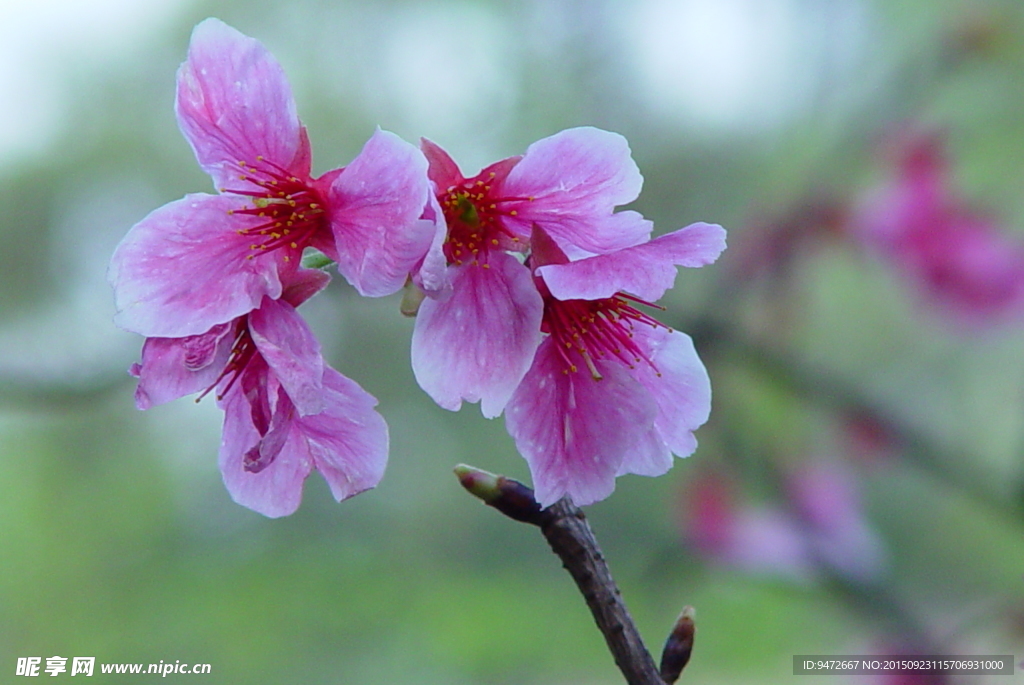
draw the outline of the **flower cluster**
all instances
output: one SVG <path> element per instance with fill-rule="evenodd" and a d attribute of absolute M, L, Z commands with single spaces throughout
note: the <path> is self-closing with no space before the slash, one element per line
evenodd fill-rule
<path fill-rule="evenodd" d="M 671 467 L 673 453 L 685 457 L 697 447 L 692 431 L 707 421 L 710 408 L 710 382 L 688 336 L 664 326 L 644 311 L 673 285 L 677 265 L 696 267 L 713 262 L 725 247 L 725 230 L 711 224 L 695 224 L 651 240 L 652 224 L 635 211 L 613 211 L 637 198 L 643 181 L 622 136 L 592 128 L 567 130 L 532 144 L 523 156 L 501 160 L 468 180 L 440 147 L 425 141 L 422 146 L 430 163 L 430 177 L 448 229 L 444 249 L 451 292 L 427 299 L 419 310 L 412 340 L 412 364 L 418 382 L 443 408 L 458 409 L 463 401 L 480 401 L 483 414 L 491 418 L 505 411 L 507 428 L 531 469 L 538 502 L 548 506 L 567 494 L 580 506 L 602 499 L 612 492 L 618 474 L 660 475 Z"/>
<path fill-rule="evenodd" d="M 412 339 L 412 365 L 419 384 L 440 406 L 456 411 L 464 401 L 479 402 L 485 417 L 506 414 L 507 428 L 531 469 L 539 501 L 549 505 L 566 494 L 582 505 L 607 497 L 621 474 L 659 475 L 697 446 L 692 432 L 708 419 L 710 382 L 689 338 L 646 313 L 674 282 L 676 267 L 708 265 L 725 247 L 722 227 L 698 223 L 651 240 L 652 224 L 636 212 L 615 209 L 636 199 L 643 181 L 623 137 L 590 127 L 567 130 L 532 144 L 524 155 L 499 161 L 469 179 L 440 147 L 425 140 L 419 149 L 379 129 L 349 165 L 313 178 L 309 142 L 281 67 L 262 45 L 213 18 L 197 25 L 177 80 L 176 115 L 200 165 L 213 179 L 217 194 L 191 194 L 156 210 L 133 227 L 113 254 L 108 276 L 115 292 L 117 325 L 146 337 L 141 362 L 130 370 L 139 380 L 135 403 L 141 410 L 191 393 L 214 394 L 225 415 L 219 466 L 233 499 L 271 517 L 290 514 L 300 503 L 303 480 L 316 468 L 339 501 L 378 484 L 387 460 L 387 428 L 370 394 L 324 362 L 319 345 L 296 308 L 327 285 L 327 273 L 302 267 L 303 252 L 315 249 L 333 261 L 344 278 L 363 296 L 384 296 L 410 286 L 423 294 Z"/>

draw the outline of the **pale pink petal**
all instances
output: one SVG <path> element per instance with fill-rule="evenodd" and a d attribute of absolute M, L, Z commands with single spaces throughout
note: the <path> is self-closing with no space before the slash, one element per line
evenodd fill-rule
<path fill-rule="evenodd" d="M 412 279 L 415 285 L 428 295 L 435 298 L 446 299 L 450 294 L 452 286 L 447 261 L 443 248 L 447 238 L 447 227 L 443 213 L 435 196 L 431 193 L 421 221 L 428 222 L 432 237 L 430 245 L 422 260 L 413 268 Z"/>
<path fill-rule="evenodd" d="M 404 285 L 410 273 L 427 252 L 435 235 L 436 224 L 420 220 L 428 201 L 427 161 L 421 152 L 392 133 L 377 130 L 354 161 L 334 178 L 329 191 L 330 221 L 336 245 L 339 270 L 362 295 L 381 296 L 396 292 Z"/>
<path fill-rule="evenodd" d="M 284 301 L 265 298 L 259 308 L 249 314 L 249 330 L 259 352 L 276 378 L 283 387 L 300 415 L 314 414 L 324 410 L 322 380 L 324 367 L 319 344 L 308 325 L 292 306 Z"/>
<path fill-rule="evenodd" d="M 544 280 L 553 296 L 561 300 L 576 299 L 594 300 L 611 297 L 622 290 L 653 303 L 674 285 L 677 266 L 698 267 L 714 262 L 725 247 L 725 231 L 720 226 L 703 223 L 696 223 L 642 244 L 620 250 L 611 254 L 601 255 L 565 264 L 552 264 L 538 267 L 537 272 Z"/>
<path fill-rule="evenodd" d="M 385 421 L 374 408 L 378 402 L 356 383 L 329 367 L 324 368 L 323 382 L 326 408 L 322 413 L 303 417 L 296 422 L 294 431 L 301 435 L 302 443 L 296 445 L 313 463 L 327 481 L 336 500 L 341 501 L 377 485 L 384 474 L 388 456 L 388 430 Z"/>
<path fill-rule="evenodd" d="M 150 337 L 181 337 L 205 333 L 215 325 L 232 320 L 256 308 L 264 297 L 279 298 L 282 292 L 276 254 L 251 257 L 250 240 L 236 231 L 254 224 L 256 218 L 228 212 L 240 206 L 237 198 L 194 194 L 157 209 L 133 227 L 117 247 L 108 270 L 108 280 L 114 288 L 117 313 L 115 323 L 124 329 Z"/>
<path fill-rule="evenodd" d="M 464 400 L 471 402 L 480 401 L 483 415 L 491 419 L 500 413 L 530 365 L 541 336 L 540 325 L 544 306 L 529 271 L 511 255 L 498 253 L 489 256 L 489 268 L 471 265 L 454 268 L 452 296 L 444 301 L 427 298 L 420 306 L 412 338 L 412 367 L 420 385 L 443 409 L 458 410 Z"/>
<path fill-rule="evenodd" d="M 211 387 L 218 379 L 230 355 L 234 336 L 228 335 L 236 328 L 232 323 L 216 325 L 209 333 L 181 338 L 147 338 L 143 347 L 141 364 L 132 365 L 131 373 L 140 379 L 135 394 L 136 407 L 143 410 Z"/>
<path fill-rule="evenodd" d="M 308 176 L 310 159 L 308 143 L 298 117 L 290 86 L 279 63 L 259 42 L 242 34 L 217 19 L 207 19 L 194 28 L 187 58 L 178 72 L 176 111 L 180 127 L 193 148 L 200 166 L 212 176 L 217 187 L 237 188 L 244 172 L 238 162 L 254 166 L 264 158 L 301 178 Z"/>
<path fill-rule="evenodd" d="M 657 408 L 644 388 L 631 377 L 625 367 L 616 362 L 596 362 L 603 379 L 596 380 L 584 370 L 564 374 L 565 363 L 555 348 L 555 340 L 549 337 L 541 344 L 531 368 L 506 408 L 506 425 L 518 449 L 530 465 L 536 499 L 546 507 L 567 494 L 579 506 L 606 498 L 614 489 L 616 476 L 626 458 L 638 463 L 663 463 L 668 449 L 656 437 L 654 425 Z"/>
<path fill-rule="evenodd" d="M 505 198 L 522 198 L 521 202 L 505 207 L 516 211 L 515 216 L 504 216 L 503 223 L 523 237 L 528 237 L 535 224 L 546 231 L 565 249 L 571 245 L 593 253 L 605 253 L 640 243 L 648 238 L 653 226 L 633 211 L 613 215 L 615 207 L 632 202 L 639 195 L 642 179 L 625 139 L 618 134 L 587 127 L 566 130 L 534 143 L 508 175 L 499 193 Z"/>
<path fill-rule="evenodd" d="M 219 456 L 219 465 L 225 485 L 234 501 L 269 517 L 279 517 L 289 515 L 297 509 L 301 501 L 303 484 L 313 467 L 312 461 L 303 449 L 301 436 L 293 430 L 289 432 L 284 445 L 273 460 L 258 472 L 245 469 L 245 457 L 252 449 L 258 449 L 263 437 L 254 425 L 252 407 L 245 393 L 236 384 L 220 403 L 225 412 L 222 440 Z"/>
<path fill-rule="evenodd" d="M 689 336 L 681 332 L 638 325 L 633 330 L 639 346 L 646 352 L 654 367 L 644 362 L 638 363 L 632 374 L 652 397 L 658 408 L 655 425 L 662 439 L 675 454 L 681 457 L 689 456 L 696 448 L 697 442 L 692 432 L 706 422 L 710 414 L 711 398 L 711 385 L 706 369 L 697 354 Z"/>

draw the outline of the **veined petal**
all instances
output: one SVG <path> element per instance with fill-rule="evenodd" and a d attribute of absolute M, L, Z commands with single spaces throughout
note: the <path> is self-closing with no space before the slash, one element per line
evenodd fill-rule
<path fill-rule="evenodd" d="M 677 266 L 698 267 L 714 262 L 725 247 L 725 231 L 719 225 L 696 223 L 647 242 L 614 252 L 564 264 L 541 265 L 537 270 L 554 297 L 562 300 L 575 299 L 593 300 L 611 297 L 617 292 L 624 291 L 651 302 L 658 300 L 674 283 Z"/>
<path fill-rule="evenodd" d="M 376 399 L 351 380 L 329 367 L 325 367 L 323 378 L 325 408 L 323 412 L 303 417 L 296 422 L 294 430 L 302 439 L 294 444 L 325 478 L 336 500 L 341 501 L 377 485 L 383 476 L 388 458 L 388 428 L 383 418 L 374 408 L 377 403 Z"/>
<path fill-rule="evenodd" d="M 249 330 L 259 352 L 283 387 L 300 415 L 316 414 L 325 408 L 322 383 L 324 367 L 319 344 L 308 325 L 291 305 L 283 301 L 264 298 L 261 306 L 249 314 Z"/>
<path fill-rule="evenodd" d="M 428 201 L 427 162 L 421 152 L 395 135 L 378 129 L 350 165 L 334 178 L 329 190 L 330 221 L 337 249 L 339 270 L 362 295 L 381 296 L 396 292 L 428 251 L 435 232 L 435 224 L 420 220 Z"/>
<path fill-rule="evenodd" d="M 535 224 L 546 231 L 564 248 L 574 246 L 592 253 L 605 253 L 643 242 L 649 235 L 653 225 L 632 211 L 613 215 L 614 208 L 636 200 L 642 185 L 642 178 L 625 139 L 617 134 L 588 127 L 566 130 L 534 143 L 508 175 L 501 190 L 502 196 L 524 198 L 515 207 L 516 215 L 503 217 L 503 222 L 524 237 L 528 237 Z"/>
<path fill-rule="evenodd" d="M 256 218 L 228 212 L 239 208 L 238 198 L 193 194 L 157 209 L 133 227 L 117 247 L 108 270 L 108 280 L 114 288 L 117 313 L 115 323 L 124 329 L 150 337 L 181 337 L 205 333 L 214 326 L 234 319 L 256 308 L 266 295 L 275 300 L 282 292 L 276 255 L 253 256 L 249 238 L 238 233 L 238 229 L 253 225 Z"/>
<path fill-rule="evenodd" d="M 289 515 L 297 509 L 301 501 L 303 484 L 313 467 L 312 459 L 301 449 L 296 449 L 296 445 L 301 439 L 291 427 L 284 445 L 271 462 L 256 473 L 244 467 L 246 453 L 259 447 L 262 437 L 253 423 L 250 400 L 237 384 L 231 389 L 220 403 L 225 412 L 222 441 L 219 453 L 219 464 L 225 485 L 234 501 L 269 517 L 279 517 Z"/>
<path fill-rule="evenodd" d="M 442 407 L 454 411 L 460 408 L 463 400 L 471 402 L 481 401 L 481 410 L 485 417 L 492 418 L 500 413 L 530 365 L 541 336 L 540 327 L 543 305 L 528 270 L 511 255 L 496 252 L 489 256 L 489 269 L 476 264 L 454 267 L 452 296 L 444 301 L 427 298 L 420 306 L 412 338 L 412 366 L 420 386 Z"/>
<path fill-rule="evenodd" d="M 141 364 L 132 365 L 131 374 L 140 379 L 135 394 L 136 407 L 143 410 L 211 387 L 218 379 L 230 355 L 233 339 L 230 334 L 236 327 L 230 323 L 218 325 L 205 334 L 180 338 L 147 338 L 143 346 Z"/>
<path fill-rule="evenodd" d="M 568 494 L 577 505 L 585 505 L 605 498 L 614 490 L 616 477 L 627 457 L 639 463 L 663 461 L 667 447 L 653 435 L 657 408 L 645 389 L 617 362 L 596 362 L 603 379 L 596 380 L 584 370 L 565 374 L 563 361 L 555 348 L 555 340 L 549 337 L 541 344 L 531 368 L 506 408 L 506 427 L 530 467 L 537 501 L 546 507 Z"/>
<path fill-rule="evenodd" d="M 414 267 L 412 277 L 414 284 L 431 297 L 446 299 L 450 294 L 452 286 L 443 247 L 447 237 L 447 227 L 443 213 L 435 196 L 430 194 L 427 206 L 420 221 L 429 222 L 432 235 L 431 243 L 422 260 Z"/>
<path fill-rule="evenodd" d="M 178 72 L 176 111 L 180 127 L 193 148 L 200 166 L 212 176 L 217 187 L 239 187 L 240 161 L 252 165 L 264 157 L 301 178 L 308 177 L 310 156 L 308 142 L 300 124 L 290 86 L 280 65 L 262 44 L 212 17 L 200 23 L 193 31 L 188 56 Z"/>
<path fill-rule="evenodd" d="M 646 351 L 655 368 L 645 363 L 638 364 L 632 374 L 653 398 L 659 409 L 655 424 L 661 437 L 673 453 L 681 457 L 689 456 L 696 448 L 697 442 L 692 432 L 708 420 L 711 403 L 711 385 L 706 369 L 696 353 L 691 338 L 682 332 L 637 325 L 634 332 L 638 343 Z"/>

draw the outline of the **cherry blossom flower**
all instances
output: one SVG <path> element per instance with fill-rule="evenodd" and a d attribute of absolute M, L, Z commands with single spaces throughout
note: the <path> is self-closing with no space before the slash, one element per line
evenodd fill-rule
<path fill-rule="evenodd" d="M 133 227 L 115 251 L 107 276 L 114 289 L 119 326 L 146 336 L 177 338 L 201 334 L 263 306 L 264 298 L 277 299 L 298 267 L 304 248 L 316 248 L 335 260 L 341 273 L 362 295 L 381 296 L 402 288 L 409 272 L 422 262 L 436 230 L 433 222 L 420 220 L 430 196 L 423 154 L 391 133 L 377 130 L 349 166 L 312 178 L 310 145 L 281 66 L 261 44 L 213 18 L 195 27 L 187 56 L 177 75 L 176 113 L 180 128 L 191 145 L 201 167 L 212 177 L 219 194 L 191 194 L 156 210 Z"/>
<path fill-rule="evenodd" d="M 672 454 L 687 456 L 697 448 L 693 432 L 709 417 L 711 390 L 708 375 L 689 337 L 660 323 L 639 307 L 650 307 L 674 282 L 676 266 L 700 266 L 714 261 L 725 247 L 725 232 L 720 226 L 698 223 L 634 246 L 573 262 L 541 228 L 534 229 L 530 262 L 536 273 L 535 282 L 543 300 L 542 331 L 545 335 L 534 356 L 532 364 L 506 407 L 506 426 L 530 467 L 538 502 L 548 506 L 567 494 L 580 506 L 605 498 L 614 490 L 616 476 L 630 473 L 657 477 L 672 468 Z"/>
<path fill-rule="evenodd" d="M 272 518 L 294 513 L 301 500 L 303 480 L 316 468 L 325 478 L 338 502 L 375 486 L 382 477 L 387 461 L 388 433 L 384 419 L 373 409 L 377 401 L 354 382 L 323 363 L 318 342 L 294 308 L 325 286 L 329 277 L 317 270 L 296 271 L 279 300 L 265 296 L 257 308 L 226 323 L 217 324 L 202 334 L 178 338 L 149 337 L 143 346 L 142 363 L 132 366 L 131 373 L 139 378 L 135 404 L 142 410 L 189 394 L 214 392 L 225 416 L 219 462 L 226 487 L 235 501 Z"/>
<path fill-rule="evenodd" d="M 949 164 L 944 157 L 939 137 L 919 134 L 906 135 L 895 147 L 896 177 L 868 198 L 853 220 L 854 232 L 867 246 L 894 264 L 933 301 L 967 322 L 982 323 L 1024 310 L 1024 245 L 1007 236 L 993 219 L 968 207 L 951 189 Z"/>

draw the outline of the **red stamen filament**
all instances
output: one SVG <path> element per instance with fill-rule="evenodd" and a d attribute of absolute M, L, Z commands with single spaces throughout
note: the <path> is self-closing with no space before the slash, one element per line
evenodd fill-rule
<path fill-rule="evenodd" d="M 258 351 L 249 331 L 246 317 L 239 321 L 230 357 L 224 368 L 213 383 L 202 392 L 196 399 L 197 403 L 201 400 L 215 388 L 227 377 L 228 381 L 215 397 L 221 401 L 240 376 L 242 371 Z"/>
<path fill-rule="evenodd" d="M 502 216 L 515 216 L 517 211 L 506 206 L 510 203 L 517 203 L 534 200 L 532 197 L 492 197 L 490 183 L 496 175 L 491 171 L 487 179 L 468 179 L 460 185 L 451 185 L 439 199 L 449 228 L 445 251 L 449 262 L 459 266 L 466 262 L 488 268 L 488 264 L 483 261 L 488 251 L 501 245 L 504 239 L 516 243 L 521 242 L 521 238 L 503 224 Z"/>
<path fill-rule="evenodd" d="M 657 367 L 635 341 L 633 332 L 635 323 L 658 327 L 668 328 L 656 319 L 632 306 L 631 302 L 661 309 L 656 305 L 624 293 L 618 293 L 613 297 L 600 300 L 568 300 L 562 301 L 550 298 L 545 302 L 544 329 L 555 338 L 557 349 L 566 366 L 565 373 L 575 373 L 578 369 L 575 357 L 579 357 L 595 380 L 600 380 L 602 376 L 596 367 L 595 360 L 615 358 L 631 368 L 644 361 L 657 371 Z"/>
<path fill-rule="evenodd" d="M 324 218 L 324 204 L 316 190 L 281 167 L 258 156 L 256 166 L 239 160 L 238 165 L 242 172 L 239 178 L 255 185 L 263 190 L 222 188 L 220 192 L 246 196 L 252 198 L 252 205 L 245 205 L 240 209 L 230 210 L 228 214 L 242 214 L 265 219 L 261 224 L 237 230 L 238 234 L 253 238 L 250 248 L 253 252 L 246 259 L 252 259 L 259 253 L 282 248 L 300 251 L 309 244 L 313 236 L 321 226 Z M 289 261 L 290 256 L 284 256 L 285 261 Z"/>

